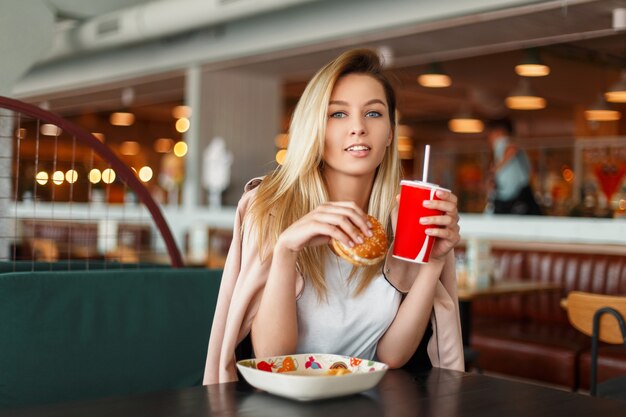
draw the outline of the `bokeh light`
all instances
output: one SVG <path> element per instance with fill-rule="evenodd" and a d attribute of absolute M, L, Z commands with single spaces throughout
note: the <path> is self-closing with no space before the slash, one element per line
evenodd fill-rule
<path fill-rule="evenodd" d="M 276 154 L 276 162 L 280 165 L 282 165 L 283 164 L 286 157 L 287 150 L 285 149 L 280 149 Z"/>
<path fill-rule="evenodd" d="M 72 184 L 76 182 L 78 178 L 78 174 L 76 170 L 70 169 L 65 174 L 65 179 L 68 183 Z"/>
<path fill-rule="evenodd" d="M 94 184 L 96 184 L 100 182 L 101 181 L 102 175 L 100 170 L 96 168 L 93 168 L 89 173 L 89 181 Z"/>
<path fill-rule="evenodd" d="M 179 133 L 183 133 L 187 132 L 190 126 L 190 122 L 189 119 L 183 117 L 177 120 L 175 125 L 176 129 Z"/>
<path fill-rule="evenodd" d="M 174 154 L 178 157 L 182 157 L 186 155 L 188 150 L 188 148 L 187 144 L 183 141 L 178 141 L 174 146 L 173 150 Z"/>
<path fill-rule="evenodd" d="M 114 170 L 110 168 L 108 168 L 102 171 L 102 181 L 107 184 L 110 184 L 114 182 L 116 178 L 116 174 Z"/>
<path fill-rule="evenodd" d="M 36 180 L 38 184 L 42 185 L 46 185 L 49 179 L 48 173 L 44 171 L 41 171 L 36 174 Z"/>
<path fill-rule="evenodd" d="M 55 171 L 52 176 L 52 182 L 57 185 L 61 185 L 64 181 L 64 173 L 61 171 Z"/>
<path fill-rule="evenodd" d="M 144 182 L 147 182 L 151 180 L 153 176 L 153 170 L 148 166 L 143 166 L 139 171 L 138 175 L 139 175 L 140 180 Z"/>

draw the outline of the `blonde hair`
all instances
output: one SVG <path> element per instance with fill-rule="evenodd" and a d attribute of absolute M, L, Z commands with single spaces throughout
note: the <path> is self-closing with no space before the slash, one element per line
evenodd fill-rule
<path fill-rule="evenodd" d="M 396 127 L 396 102 L 395 93 L 388 78 L 384 75 L 380 59 L 375 52 L 365 49 L 347 51 L 319 70 L 309 82 L 296 107 L 290 125 L 288 151 L 283 165 L 275 170 L 262 181 L 245 221 L 251 221 L 257 231 L 261 259 L 267 259 L 279 236 L 286 228 L 321 204 L 328 201 L 328 194 L 322 174 L 323 156 L 328 106 L 334 87 L 338 79 L 345 75 L 355 73 L 368 75 L 379 81 L 385 92 L 393 135 L 391 144 L 387 149 L 375 175 L 369 202 L 368 213 L 378 219 L 387 228 L 388 236 L 391 236 L 391 213 L 396 202 L 395 197 L 399 191 L 400 167 L 397 149 Z M 326 295 L 324 269 L 326 252 L 323 247 L 307 247 L 299 253 L 297 264 L 299 271 L 307 282 L 311 282 L 319 298 Z M 365 289 L 380 270 L 380 265 L 363 268 L 353 268 L 350 279 L 359 278 L 356 295 Z"/>

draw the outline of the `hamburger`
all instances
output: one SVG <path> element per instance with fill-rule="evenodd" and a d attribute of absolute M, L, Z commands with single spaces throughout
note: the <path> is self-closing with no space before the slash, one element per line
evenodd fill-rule
<path fill-rule="evenodd" d="M 378 220 L 372 216 L 368 215 L 368 220 L 372 225 L 372 236 L 370 237 L 360 234 L 364 242 L 360 244 L 356 242 L 354 247 L 350 247 L 335 239 L 331 239 L 330 246 L 334 253 L 356 266 L 367 266 L 376 265 L 384 259 L 386 254 L 388 242 L 386 232 Z"/>

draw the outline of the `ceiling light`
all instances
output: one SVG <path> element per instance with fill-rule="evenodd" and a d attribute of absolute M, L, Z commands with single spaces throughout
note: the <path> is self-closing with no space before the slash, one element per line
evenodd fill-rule
<path fill-rule="evenodd" d="M 441 66 L 437 63 L 432 63 L 429 67 L 427 71 L 422 74 L 418 76 L 417 80 L 420 85 L 424 87 L 431 88 L 440 88 L 449 87 L 451 84 L 451 78 L 442 70 Z"/>
<path fill-rule="evenodd" d="M 160 138 L 155 141 L 154 146 L 154 150 L 158 153 L 167 153 L 171 151 L 174 145 L 174 143 L 173 139 L 169 138 Z"/>
<path fill-rule="evenodd" d="M 184 105 L 177 105 L 179 106 L 175 106 L 172 110 L 172 116 L 176 119 L 187 118 L 191 117 L 191 107 Z"/>
<path fill-rule="evenodd" d="M 111 114 L 110 119 L 110 123 L 115 126 L 130 126 L 135 122 L 135 117 L 133 113 L 125 112 L 116 112 Z"/>
<path fill-rule="evenodd" d="M 184 133 L 187 132 L 190 126 L 190 122 L 189 119 L 185 118 L 181 118 L 176 121 L 175 126 L 176 130 L 180 133 Z"/>
<path fill-rule="evenodd" d="M 538 77 L 547 76 L 550 72 L 550 67 L 544 64 L 541 60 L 539 54 L 538 49 L 534 48 L 526 51 L 526 55 L 519 64 L 515 66 L 515 71 L 518 75 L 526 77 Z"/>
<path fill-rule="evenodd" d="M 537 110 L 542 109 L 546 107 L 546 101 L 544 98 L 537 96 L 528 96 L 512 95 L 506 98 L 506 106 L 511 109 L 516 110 Z"/>
<path fill-rule="evenodd" d="M 151 180 L 153 176 L 153 170 L 148 166 L 144 166 L 139 170 L 138 175 L 139 177 L 142 182 L 147 182 Z"/>
<path fill-rule="evenodd" d="M 619 103 L 626 103 L 626 69 L 622 70 L 620 80 L 609 88 L 604 94 L 606 101 L 610 102 Z"/>
<path fill-rule="evenodd" d="M 400 159 L 413 159 L 413 143 L 411 138 L 407 136 L 398 136 L 398 152 Z"/>
<path fill-rule="evenodd" d="M 110 168 L 107 168 L 102 171 L 102 176 L 101 174 L 102 181 L 106 184 L 110 184 L 114 182 L 116 178 L 116 174 L 114 170 Z"/>
<path fill-rule="evenodd" d="M 400 159 L 413 159 L 413 139 L 412 141 L 413 132 L 410 126 L 402 124 L 397 126 L 397 146 L 398 152 Z"/>
<path fill-rule="evenodd" d="M 47 183 L 49 178 L 48 173 L 44 171 L 41 171 L 36 174 L 36 180 L 38 184 L 42 185 L 46 185 Z"/>
<path fill-rule="evenodd" d="M 287 151 L 286 149 L 282 149 L 278 150 L 275 157 L 276 161 L 279 165 L 283 165 L 284 161 L 286 157 Z"/>
<path fill-rule="evenodd" d="M 95 168 L 91 169 L 88 176 L 89 177 L 89 181 L 94 184 L 96 184 L 99 182 L 100 182 L 102 175 L 99 169 Z"/>
<path fill-rule="evenodd" d="M 610 109 L 605 100 L 600 96 L 597 101 L 584 112 L 586 120 L 591 121 L 616 121 L 621 119 L 621 113 L 616 110 Z"/>
<path fill-rule="evenodd" d="M 484 124 L 481 120 L 474 117 L 473 116 L 469 108 L 464 108 L 455 116 L 449 120 L 448 125 L 449 130 L 456 133 L 481 133 L 484 129 Z"/>
<path fill-rule="evenodd" d="M 484 129 L 484 124 L 481 120 L 473 118 L 455 118 L 448 121 L 448 126 L 451 131 L 457 133 L 481 133 Z"/>
<path fill-rule="evenodd" d="M 535 94 L 531 89 L 528 79 L 522 78 L 516 88 L 508 96 L 505 101 L 506 106 L 511 109 L 518 110 L 536 110 L 545 108 L 547 104 L 545 99 Z"/>
<path fill-rule="evenodd" d="M 72 169 L 69 169 L 65 174 L 65 178 L 68 183 L 72 184 L 76 182 L 78 178 L 78 174 L 76 170 Z"/>
<path fill-rule="evenodd" d="M 59 136 L 62 132 L 62 130 L 57 126 L 53 124 L 42 124 L 40 128 L 40 133 L 45 136 Z"/>
<path fill-rule="evenodd" d="M 461 113 L 449 120 L 448 125 L 449 130 L 455 133 L 481 133 L 484 129 L 484 124 L 481 120 L 476 118 L 471 115 L 469 111 L 462 111 Z"/>
<path fill-rule="evenodd" d="M 139 154 L 140 150 L 140 144 L 136 141 L 125 141 L 120 144 L 119 149 L 119 150 L 122 155 L 129 156 L 133 156 Z"/>
<path fill-rule="evenodd" d="M 52 176 L 52 182 L 57 185 L 61 185 L 64 181 L 65 176 L 63 172 L 59 170 L 60 171 L 55 171 Z"/>
<path fill-rule="evenodd" d="M 188 148 L 187 144 L 183 141 L 179 141 L 174 145 L 173 150 L 174 154 L 178 157 L 182 157 L 186 155 L 188 150 Z"/>
<path fill-rule="evenodd" d="M 280 149 L 285 149 L 288 147 L 289 139 L 289 135 L 286 133 L 282 133 L 277 135 L 274 137 L 275 146 Z"/>

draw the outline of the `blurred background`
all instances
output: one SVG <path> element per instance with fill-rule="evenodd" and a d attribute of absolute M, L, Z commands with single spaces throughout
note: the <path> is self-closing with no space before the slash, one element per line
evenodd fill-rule
<path fill-rule="evenodd" d="M 234 208 L 246 181 L 275 167 L 288 144 L 287 129 L 292 111 L 309 78 L 320 66 L 350 47 L 370 47 L 379 51 L 395 81 L 399 97 L 399 144 L 406 179 L 421 177 L 424 144 L 431 144 L 431 180 L 457 192 L 469 234 L 483 226 L 491 152 L 484 130 L 484 121 L 508 116 L 513 121 L 518 145 L 527 152 L 534 167 L 531 180 L 538 203 L 547 215 L 560 217 L 623 218 L 626 206 L 626 1 L 614 0 L 543 1 L 443 0 L 435 2 L 408 0 L 272 0 L 107 0 L 45 0 L 26 2 L 1 1 L 0 50 L 4 75 L 0 84 L 0 94 L 26 101 L 59 114 L 94 133 L 134 169 L 157 201 L 161 202 L 179 242 L 188 241 L 191 225 L 199 222 L 215 228 L 231 228 Z M 208 193 L 202 181 L 206 146 L 219 136 L 232 156 L 231 179 L 222 196 L 222 207 L 209 207 Z M 19 203 L 68 199 L 62 184 L 43 180 L 35 192 L 24 185 Z M 34 164 L 35 148 L 22 148 L 19 178 L 31 185 L 33 178 L 53 177 L 52 167 Z M 110 204 L 129 203 L 123 190 L 114 188 L 103 197 Z M 610 227 L 597 239 L 613 241 L 624 227 Z M 23 124 L 23 137 L 46 134 L 40 127 Z M 92 195 L 77 188 L 75 198 L 88 203 Z M 75 169 L 79 176 L 92 174 L 79 164 Z"/>

